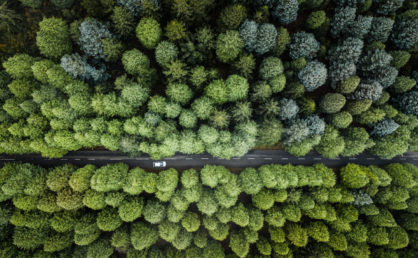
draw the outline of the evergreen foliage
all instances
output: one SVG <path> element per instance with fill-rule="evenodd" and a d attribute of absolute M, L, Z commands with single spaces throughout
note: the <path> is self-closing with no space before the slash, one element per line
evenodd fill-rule
<path fill-rule="evenodd" d="M 83 176 L 85 181 L 91 174 L 120 173 L 125 164 L 111 164 L 97 168 L 91 165 L 80 168 L 67 165 L 44 170 L 31 164 L 9 163 L 0 169 L 1 189 L 7 192 L 12 200 L 1 200 L 2 215 L 0 224 L 8 229 L 3 234 L 11 240 L 2 242 L 3 247 L 24 249 L 27 256 L 35 256 L 42 251 L 51 255 L 77 254 L 82 247 L 89 257 L 108 257 L 113 254 L 128 252 L 128 255 L 157 252 L 161 256 L 179 255 L 184 252 L 194 255 L 207 254 L 203 257 L 221 257 L 225 255 L 252 256 L 291 252 L 299 254 L 312 252 L 312 240 L 317 248 L 327 248 L 329 254 L 342 253 L 354 256 L 367 249 L 374 253 L 381 247 L 390 249 L 396 254 L 415 249 L 407 246 L 414 238 L 414 206 L 417 168 L 411 164 L 394 163 L 382 168 L 349 164 L 334 171 L 322 165 L 316 165 L 309 167 L 273 164 L 244 169 L 238 176 L 222 166 L 206 166 L 198 172 L 194 170 L 184 170 L 179 182 L 178 172 L 173 169 L 166 170 L 157 174 L 134 168 L 128 173 L 140 175 L 145 179 L 137 181 L 146 184 L 145 176 L 156 175 L 155 188 L 157 192 L 144 194 L 131 192 L 127 195 L 120 189 L 101 194 L 93 190 L 96 180 L 92 178 L 83 189 L 85 196 L 79 210 L 65 211 L 57 209 L 46 212 L 39 209 L 38 200 L 52 195 L 51 204 L 60 204 L 60 194 L 66 191 L 65 184 L 70 180 L 72 188 L 76 181 L 71 179 Z M 57 192 L 40 191 L 38 195 L 32 196 L 25 193 L 7 190 L 18 182 L 15 177 L 20 174 L 21 188 L 28 187 L 34 174 L 42 171 L 43 176 L 38 179 L 38 184 L 47 184 L 55 191 L 62 185 L 65 190 Z M 162 201 L 159 192 L 175 192 L 170 201 Z M 201 196 L 192 200 L 190 190 L 197 188 Z M 159 238 L 167 242 L 164 249 L 158 249 Z M 230 246 L 225 248 L 219 242 L 227 240 Z M 117 179 L 126 187 L 129 180 Z M 197 210 L 191 207 L 192 202 L 197 204 Z M 232 198 L 227 207 L 226 198 Z M 239 194 L 245 198 L 236 199 Z M 101 198 L 104 205 L 98 205 Z"/>
<path fill-rule="evenodd" d="M 133 156 L 144 154 L 154 159 L 162 159 L 179 153 L 196 154 L 206 152 L 215 157 L 226 159 L 243 155 L 255 147 L 282 146 L 293 155 L 304 155 L 314 148 L 326 156 L 351 156 L 368 151 L 385 158 L 417 149 L 417 92 L 416 87 L 417 17 L 416 2 L 397 0 L 336 0 L 332 2 L 319 0 L 233 0 L 229 1 L 199 0 L 19 0 L 0 4 L 0 57 L 3 69 L 0 73 L 0 153 L 16 155 L 31 153 L 58 159 L 70 151 L 82 149 L 102 149 L 125 152 Z M 80 204 L 80 190 L 67 185 L 58 191 L 60 205 L 50 206 L 50 198 L 42 199 L 41 206 L 44 210 L 77 208 Z M 154 180 L 151 176 L 145 186 L 135 190 L 133 186 L 126 188 L 128 192 L 158 192 L 158 199 L 167 200 L 175 197 L 176 208 L 184 207 L 178 194 L 153 188 Z M 349 250 L 350 255 L 366 254 L 366 248 L 348 236 L 346 243 L 337 246 Z M 271 255 L 276 252 L 283 255 L 304 256 L 287 247 L 288 242 L 280 246 L 269 243 Z M 235 249 L 244 235 L 250 243 L 256 238 L 254 233 L 231 228 L 236 237 Z M 218 190 L 217 197 L 226 206 L 232 205 L 235 199 Z M 113 207 L 118 208 L 118 194 L 103 197 Z M 226 228 L 222 227 L 207 233 L 220 239 L 225 235 Z M 91 192 L 83 201 L 94 207 L 100 207 L 103 201 L 93 202 Z M 88 236 L 76 235 L 79 243 L 94 241 L 95 233 Z M 185 247 L 189 242 L 189 234 L 183 234 L 176 246 Z M 125 238 L 116 237 L 115 243 L 128 253 Z M 311 249 L 323 256 L 329 252 L 319 244 Z M 348 229 L 345 223 L 335 223 L 334 227 Z M 390 204 L 399 208 L 406 204 L 399 202 Z M 24 203 L 26 199 L 15 198 L 15 203 Z M 199 197 L 195 188 L 190 199 Z M 170 208 L 170 215 L 180 215 Z M 259 249 L 269 249 L 263 242 Z"/>

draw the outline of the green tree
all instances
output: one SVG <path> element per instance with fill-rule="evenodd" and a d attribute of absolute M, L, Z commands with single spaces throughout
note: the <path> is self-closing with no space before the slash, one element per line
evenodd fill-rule
<path fill-rule="evenodd" d="M 224 33 L 219 34 L 219 35 L 216 42 L 216 52 L 218 59 L 222 62 L 227 63 L 232 61 L 237 58 L 244 46 L 244 43 L 240 36 L 239 32 L 234 30 L 229 30 Z"/>
<path fill-rule="evenodd" d="M 141 19 L 136 28 L 136 35 L 139 40 L 145 48 L 150 49 L 154 49 L 157 45 L 161 38 L 162 34 L 162 30 L 158 21 L 157 21 L 152 18 L 148 18 L 146 17 Z"/>
<path fill-rule="evenodd" d="M 72 44 L 68 25 L 66 24 L 64 20 L 57 18 L 44 18 L 39 24 L 39 31 L 37 32 L 36 43 L 41 53 L 47 57 L 56 59 L 61 58 L 63 55 L 72 53 Z"/>

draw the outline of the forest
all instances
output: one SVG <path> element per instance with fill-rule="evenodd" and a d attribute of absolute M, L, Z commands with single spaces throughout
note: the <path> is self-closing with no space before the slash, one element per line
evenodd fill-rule
<path fill-rule="evenodd" d="M 0 170 L 0 257 L 80 257 L 95 258 L 120 257 L 124 254 L 129 258 L 183 257 L 190 258 L 257 257 L 368 257 L 401 258 L 416 257 L 418 249 L 418 168 L 412 164 L 393 163 L 383 167 L 349 164 L 338 169 L 332 169 L 320 164 L 301 166 L 270 164 L 255 168 L 247 168 L 235 174 L 223 166 L 207 165 L 200 170 L 190 169 L 179 171 L 171 168 L 158 173 L 145 171 L 138 167 L 130 168 L 124 163 L 111 164 L 99 167 L 89 164 L 82 167 L 67 165 L 45 168 L 27 163 L 7 163 Z"/>
<path fill-rule="evenodd" d="M 377 156 L 390 159 L 405 152 L 418 150 L 418 94 L 417 85 L 418 15 L 417 2 L 412 0 L 228 0 L 21 0 L 17 1 L 0 1 L 0 29 L 3 33 L 0 42 L 2 68 L 0 72 L 0 152 L 7 154 L 41 153 L 44 157 L 56 158 L 80 149 L 121 151 L 130 155 L 147 154 L 156 159 L 172 156 L 176 153 L 191 154 L 209 153 L 213 156 L 227 159 L 243 155 L 255 148 L 283 149 L 296 156 L 302 156 L 315 149 L 322 157 L 354 156 L 366 151 Z"/>

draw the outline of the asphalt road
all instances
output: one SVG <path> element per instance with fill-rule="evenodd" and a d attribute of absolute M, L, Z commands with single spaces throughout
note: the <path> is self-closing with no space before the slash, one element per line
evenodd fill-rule
<path fill-rule="evenodd" d="M 312 152 L 303 157 L 296 157 L 291 155 L 284 151 L 276 150 L 253 150 L 243 157 L 235 158 L 229 160 L 212 157 L 210 154 L 194 155 L 177 155 L 170 158 L 163 159 L 167 164 L 167 168 L 179 168 L 202 167 L 207 164 L 220 165 L 232 168 L 257 167 L 262 165 L 271 163 L 301 165 L 311 165 L 317 163 L 322 163 L 329 167 L 340 167 L 349 163 L 353 163 L 365 165 L 376 165 L 380 166 L 395 162 L 404 163 L 411 163 L 418 166 L 418 152 L 413 152 L 407 153 L 390 160 L 381 159 L 375 156 L 368 154 L 361 154 L 357 156 L 348 158 L 342 157 L 332 159 L 322 158 L 319 154 Z M 39 155 L 0 155 L 0 163 L 15 161 L 27 162 L 40 165 L 45 167 L 49 167 L 69 163 L 82 166 L 88 164 L 93 164 L 99 166 L 111 163 L 116 163 L 121 162 L 126 163 L 130 166 L 138 166 L 149 169 L 153 167 L 153 161 L 149 156 L 130 157 L 118 152 L 102 151 L 78 151 L 71 152 L 62 158 L 54 159 L 44 158 Z"/>

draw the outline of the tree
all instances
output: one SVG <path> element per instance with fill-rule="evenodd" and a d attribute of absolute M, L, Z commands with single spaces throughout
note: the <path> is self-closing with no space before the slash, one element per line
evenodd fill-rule
<path fill-rule="evenodd" d="M 232 61 L 236 58 L 237 58 L 239 54 L 244 46 L 244 42 L 241 38 L 238 31 L 233 30 L 229 30 L 224 33 L 219 34 L 219 35 L 216 42 L 216 52 L 218 59 L 222 62 L 227 63 Z"/>
<path fill-rule="evenodd" d="M 340 94 L 336 93 L 328 93 L 321 99 L 320 106 L 323 112 L 330 114 L 336 113 L 340 111 L 342 109 L 346 102 L 346 100 L 344 96 Z"/>
<path fill-rule="evenodd" d="M 162 34 L 162 30 L 159 23 L 155 20 L 152 18 L 142 18 L 138 24 L 136 28 L 136 35 L 139 40 L 145 48 L 150 49 L 154 49 L 157 45 L 161 38 Z"/>
<path fill-rule="evenodd" d="M 225 86 L 227 90 L 228 94 L 228 100 L 231 101 L 236 101 L 241 100 L 246 98 L 248 94 L 249 85 L 247 79 L 238 75 L 230 75 L 225 81 Z"/>
<path fill-rule="evenodd" d="M 138 75 L 142 73 L 145 70 L 149 69 L 150 63 L 149 58 L 144 54 L 138 50 L 137 49 L 133 49 L 123 53 L 122 58 L 122 63 L 124 67 L 125 71 L 132 75 Z"/>
<path fill-rule="evenodd" d="M 223 80 L 219 79 L 220 80 L 215 80 L 210 83 L 209 85 L 205 87 L 205 95 L 209 97 L 217 104 L 222 104 L 228 101 L 228 90 Z"/>
<path fill-rule="evenodd" d="M 185 84 L 179 83 L 169 83 L 166 90 L 166 95 L 172 100 L 179 103 L 179 104 L 184 105 L 188 103 L 191 99 L 193 97 L 193 93 L 189 87 Z"/>
<path fill-rule="evenodd" d="M 277 31 L 273 24 L 266 23 L 259 25 L 255 22 L 250 20 L 246 20 L 240 27 L 240 34 L 243 39 L 246 50 L 250 52 L 254 52 L 258 55 L 264 54 L 272 50 L 276 43 Z"/>
<path fill-rule="evenodd" d="M 276 57 L 268 57 L 264 59 L 260 65 L 259 69 L 259 73 L 260 77 L 264 80 L 269 80 L 273 79 L 282 74 L 284 70 L 283 65 L 280 59 Z"/>
<path fill-rule="evenodd" d="M 314 91 L 316 89 L 324 84 L 325 84 L 327 77 L 327 70 L 324 64 L 316 61 L 310 61 L 312 62 L 308 62 L 306 66 L 298 73 L 298 77 L 302 84 L 304 85 L 308 92 Z"/>
<path fill-rule="evenodd" d="M 122 189 L 123 186 L 127 177 L 128 166 L 122 163 L 117 164 L 111 164 L 103 166 L 96 170 L 94 174 L 91 178 L 91 188 L 97 191 L 102 192 L 116 191 Z"/>
<path fill-rule="evenodd" d="M 8 58 L 3 64 L 3 66 L 8 74 L 12 77 L 12 78 L 17 79 L 29 78 L 33 76 L 31 66 L 35 63 L 36 59 L 26 54 L 17 54 L 12 57 Z"/>
<path fill-rule="evenodd" d="M 113 10 L 113 12 L 110 18 L 111 18 L 115 32 L 123 36 L 124 37 L 126 37 L 134 30 L 135 26 L 135 21 L 133 16 L 131 12 L 134 8 L 127 8 L 129 9 L 119 6 L 115 6 Z"/>
<path fill-rule="evenodd" d="M 324 134 L 321 139 L 319 143 L 315 148 L 321 155 L 325 157 L 332 158 L 336 157 L 343 152 L 345 146 L 343 137 L 340 136 L 338 130 L 337 130 L 331 126 L 326 126 Z"/>
<path fill-rule="evenodd" d="M 104 59 L 105 57 L 102 41 L 102 39 L 106 38 L 110 38 L 113 36 L 107 27 L 107 26 L 95 19 L 91 18 L 85 20 L 80 24 L 79 29 L 80 35 L 78 40 L 78 44 L 79 44 L 82 51 L 87 55 L 91 57 Z"/>
<path fill-rule="evenodd" d="M 179 51 L 177 46 L 173 43 L 169 41 L 161 41 L 157 46 L 155 50 L 155 56 L 156 60 L 160 65 L 164 67 L 168 65 L 171 61 L 173 61 L 178 57 L 178 53 Z"/>
<path fill-rule="evenodd" d="M 304 32 L 302 31 L 303 32 L 298 32 L 292 35 L 292 40 L 289 47 L 289 52 L 290 56 L 293 60 L 301 57 L 305 57 L 307 59 L 311 59 L 315 57 L 320 48 L 320 44 L 316 41 L 315 36 L 311 33 Z"/>
<path fill-rule="evenodd" d="M 299 7 L 298 1 L 292 0 L 279 0 L 274 8 L 272 13 L 273 17 L 277 19 L 282 24 L 286 24 L 284 25 L 291 23 L 296 20 Z"/>
<path fill-rule="evenodd" d="M 123 200 L 120 205 L 118 209 L 118 213 L 121 219 L 126 222 L 131 222 L 135 220 L 141 216 L 144 205 L 144 201 L 142 197 L 134 196 L 129 196 Z"/>
<path fill-rule="evenodd" d="M 40 8 L 42 4 L 42 0 L 19 0 L 22 4 L 22 5 L 32 8 Z"/>
<path fill-rule="evenodd" d="M 279 115 L 279 117 L 283 120 L 289 120 L 295 118 L 299 110 L 299 108 L 297 104 L 294 100 L 285 98 L 284 98 L 279 101 L 280 108 Z"/>
<path fill-rule="evenodd" d="M 39 24 L 39 31 L 37 32 L 36 43 L 41 53 L 47 57 L 57 59 L 61 57 L 65 54 L 71 53 L 72 49 L 72 45 L 70 37 L 69 28 L 67 24 L 62 19 L 56 18 L 44 18 Z"/>
<path fill-rule="evenodd" d="M 224 8 L 221 12 L 218 20 L 219 24 L 219 28 L 220 27 L 222 31 L 229 30 L 236 30 L 245 19 L 246 19 L 247 15 L 247 11 L 246 7 L 240 4 L 232 4 L 234 5 L 229 5 Z"/>
<path fill-rule="evenodd" d="M 321 11 L 317 11 L 310 13 L 306 21 L 306 25 L 309 29 L 313 30 L 318 29 L 326 22 L 327 18 L 326 14 L 324 11 L 320 10 Z"/>
<path fill-rule="evenodd" d="M 134 222 L 131 226 L 131 242 L 133 246 L 136 250 L 143 250 L 150 247 L 157 242 L 158 238 L 158 233 L 157 229 L 153 226 L 145 222 L 139 221 L 138 222 Z"/>

